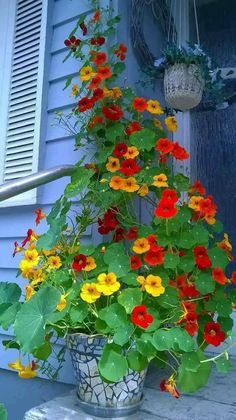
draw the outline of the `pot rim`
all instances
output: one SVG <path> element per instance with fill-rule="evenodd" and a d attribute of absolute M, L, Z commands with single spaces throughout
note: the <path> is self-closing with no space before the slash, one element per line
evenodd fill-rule
<path fill-rule="evenodd" d="M 68 337 L 71 336 L 79 336 L 89 338 L 95 338 L 97 337 L 109 339 L 108 338 L 106 335 L 100 334 L 93 334 L 77 333 L 69 333 L 65 335 Z"/>

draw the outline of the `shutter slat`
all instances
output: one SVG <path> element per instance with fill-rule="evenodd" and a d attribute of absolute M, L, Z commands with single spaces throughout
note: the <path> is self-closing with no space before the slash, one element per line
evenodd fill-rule
<path fill-rule="evenodd" d="M 28 126 L 32 127 L 34 126 L 35 118 L 31 118 L 33 117 L 31 115 L 29 119 L 29 116 L 28 118 L 24 117 L 24 120 L 20 119 L 18 121 L 14 119 L 13 121 L 9 120 L 8 125 L 9 132 L 11 130 L 12 133 L 12 130 L 18 129 L 22 127 L 26 127 Z"/>
<path fill-rule="evenodd" d="M 32 163 L 30 164 L 28 164 L 20 166 L 16 168 L 12 168 L 6 169 L 5 174 L 8 175 L 13 174 L 15 177 L 16 173 L 22 172 L 31 171 L 32 167 Z"/>
<path fill-rule="evenodd" d="M 22 57 L 27 56 L 27 55 L 35 52 L 35 51 L 39 51 L 39 44 L 38 42 L 34 44 L 29 46 L 27 49 L 24 46 L 23 48 L 18 50 L 18 51 L 15 50 L 14 54 L 14 58 Z"/>
<path fill-rule="evenodd" d="M 26 48 L 31 45 L 35 45 L 33 44 L 40 41 L 39 40 L 38 34 L 32 34 L 30 38 L 21 40 L 17 39 L 15 41 L 15 48 L 13 48 L 17 51 L 21 48 L 23 47 L 23 49 Z"/>
<path fill-rule="evenodd" d="M 30 87 L 32 88 L 28 88 L 24 90 L 13 92 L 12 92 L 10 96 L 11 96 L 11 100 L 13 100 L 13 101 L 19 98 L 25 97 L 24 98 L 28 95 L 36 94 L 36 89 L 37 91 L 36 87 Z"/>
<path fill-rule="evenodd" d="M 15 121 L 19 121 L 23 119 L 23 118 L 27 118 L 30 116 L 28 115 L 34 116 L 35 114 L 35 108 L 33 107 L 25 107 L 25 108 L 18 111 L 13 111 L 9 112 L 9 121 L 11 122 Z"/>
<path fill-rule="evenodd" d="M 9 144 L 8 149 L 6 153 L 8 153 L 6 154 L 12 153 L 10 154 L 15 153 L 15 152 L 17 148 L 17 152 L 20 152 L 22 147 L 26 147 L 25 151 L 26 150 L 31 150 L 29 149 L 33 147 L 33 136 L 32 138 L 20 140 L 12 142 L 13 143 L 9 142 Z M 10 150 L 11 148 L 11 152 Z"/>
<path fill-rule="evenodd" d="M 27 53 L 27 54 L 23 56 L 14 57 L 15 59 L 14 61 L 16 65 L 17 64 L 24 62 L 25 63 L 36 57 L 37 57 L 38 60 L 38 51 L 40 50 L 35 50 L 35 51 L 31 53 Z"/>
<path fill-rule="evenodd" d="M 32 163 L 32 154 L 28 156 L 30 157 L 20 158 L 18 158 L 15 160 L 10 161 L 6 163 L 6 167 L 8 171 L 9 170 L 16 167 L 16 168 L 20 166 L 31 165 Z"/>
<path fill-rule="evenodd" d="M 21 19 L 17 19 L 16 27 L 17 29 L 21 26 L 25 25 L 26 23 L 29 24 L 34 24 L 36 22 L 41 21 L 41 12 L 39 9 L 38 13 L 36 13 L 31 17 L 26 16 L 26 17 Z"/>
<path fill-rule="evenodd" d="M 17 83 L 12 86 L 12 93 L 19 92 L 26 89 L 32 88 L 37 86 L 37 82 L 36 78 L 35 80 L 30 79 L 28 83 L 26 82 Z"/>

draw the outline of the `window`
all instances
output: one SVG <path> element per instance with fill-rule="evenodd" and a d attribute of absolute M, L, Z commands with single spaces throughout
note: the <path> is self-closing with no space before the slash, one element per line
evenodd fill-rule
<path fill-rule="evenodd" d="M 45 47 L 45 40 L 47 9 L 47 0 L 0 0 L 0 8 L 1 12 L 0 21 L 1 33 L 5 35 L 0 48 L 0 87 L 1 91 L 0 104 L 0 142 L 1 146 L 0 165 L 0 183 L 18 179 L 38 171 L 38 162 L 40 135 L 40 127 L 42 107 L 43 74 Z M 32 190 L 1 203 L 1 206 L 5 206 L 21 204 L 32 204 L 36 202 L 36 190 Z"/>

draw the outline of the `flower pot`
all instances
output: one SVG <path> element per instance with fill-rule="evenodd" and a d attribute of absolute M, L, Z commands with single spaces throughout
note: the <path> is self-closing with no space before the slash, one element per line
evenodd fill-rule
<path fill-rule="evenodd" d="M 204 81 L 201 75 L 200 70 L 198 66 L 194 64 L 188 66 L 185 64 L 176 64 L 169 67 L 165 70 L 164 79 L 164 89 L 166 102 L 173 108 L 178 109 L 183 111 L 191 109 L 197 106 L 200 102 L 202 98 L 203 91 L 204 85 Z"/>
<path fill-rule="evenodd" d="M 87 413 L 104 418 L 109 417 L 123 417 L 134 413 L 141 407 L 144 383 L 146 374 L 146 370 L 139 372 L 129 370 L 128 374 L 121 380 L 115 383 L 107 383 L 102 380 L 99 374 L 98 367 L 98 363 L 104 346 L 107 342 L 106 337 L 99 335 L 89 336 L 81 334 L 73 334 L 67 336 L 67 345 L 70 351 L 73 366 L 77 384 L 77 393 L 80 407 Z"/>

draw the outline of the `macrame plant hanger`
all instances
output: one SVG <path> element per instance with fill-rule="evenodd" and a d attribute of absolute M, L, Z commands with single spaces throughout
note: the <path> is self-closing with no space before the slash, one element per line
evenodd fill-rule
<path fill-rule="evenodd" d="M 178 47 L 180 50 L 180 57 L 181 55 L 181 47 L 186 46 L 188 40 L 186 39 L 187 35 L 185 29 L 184 19 L 186 19 L 184 5 L 186 0 L 170 0 L 169 10 L 170 10 L 169 16 L 168 33 L 167 41 L 170 48 L 170 53 L 172 53 L 175 58 L 176 55 L 176 62 L 166 68 L 164 76 L 164 89 L 166 102 L 174 109 L 183 111 L 191 109 L 197 106 L 200 102 L 202 98 L 204 83 L 201 77 L 199 77 L 199 67 L 194 64 L 188 64 L 184 62 L 178 61 Z M 200 41 L 198 21 L 196 4 L 196 0 L 193 0 L 194 17 L 195 21 L 197 44 L 200 45 Z M 173 26 L 177 24 L 177 30 L 178 34 L 176 42 L 173 36 L 174 33 Z"/>

